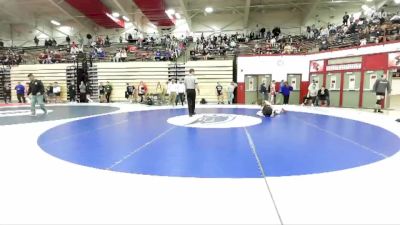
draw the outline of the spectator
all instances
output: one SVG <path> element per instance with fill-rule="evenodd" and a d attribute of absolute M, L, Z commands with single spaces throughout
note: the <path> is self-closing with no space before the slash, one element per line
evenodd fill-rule
<path fill-rule="evenodd" d="M 71 40 L 69 36 L 68 34 L 66 37 L 66 42 L 68 45 L 69 47 Z"/>
<path fill-rule="evenodd" d="M 314 79 L 310 85 L 309 84 L 308 91 L 308 95 L 311 99 L 312 103 L 311 104 L 313 107 L 316 103 L 318 92 L 318 88 L 315 80 Z"/>
<path fill-rule="evenodd" d="M 283 104 L 285 105 L 289 104 L 290 92 L 293 91 L 293 87 L 288 85 L 288 82 L 284 82 L 284 84 L 282 88 L 281 87 L 281 92 L 283 96 L 284 99 Z"/>
<path fill-rule="evenodd" d="M 185 100 L 185 86 L 182 80 L 181 79 L 177 85 L 177 91 L 178 95 L 177 95 L 175 104 L 177 105 L 180 99 L 182 105 L 183 107 Z"/>
<path fill-rule="evenodd" d="M 71 81 L 70 86 L 69 84 L 68 90 L 69 98 L 70 102 L 76 102 L 76 86 L 74 82 L 75 81 Z"/>
<path fill-rule="evenodd" d="M 138 86 L 138 94 L 140 97 L 140 103 L 143 103 L 144 101 L 144 97 L 147 91 L 147 88 L 143 81 L 140 81 L 139 85 Z"/>
<path fill-rule="evenodd" d="M 51 83 L 47 86 L 46 91 L 47 94 L 45 102 L 50 103 L 51 103 L 52 100 L 54 100 L 54 96 L 53 87 Z"/>
<path fill-rule="evenodd" d="M 350 19 L 350 25 L 354 23 L 354 16 L 355 15 L 351 14 Z"/>
<path fill-rule="evenodd" d="M 272 102 L 270 103 L 275 104 L 276 88 L 276 84 L 275 80 L 273 80 L 270 85 L 269 88 L 269 102 Z"/>
<path fill-rule="evenodd" d="M 107 103 L 110 103 L 110 99 L 112 92 L 113 89 L 109 81 L 107 81 L 107 83 L 104 88 L 106 100 L 107 100 Z"/>
<path fill-rule="evenodd" d="M 157 97 L 157 101 L 161 103 L 163 102 L 162 99 L 163 88 L 161 84 L 161 82 L 158 82 L 156 86 L 155 92 Z"/>
<path fill-rule="evenodd" d="M 53 87 L 53 91 L 55 98 L 55 103 L 61 103 L 61 88 L 59 84 L 57 83 L 59 82 L 55 82 Z"/>
<path fill-rule="evenodd" d="M 216 91 L 217 98 L 218 104 L 224 104 L 224 99 L 223 86 L 219 83 L 221 82 L 217 82 Z"/>
<path fill-rule="evenodd" d="M 175 101 L 177 96 L 178 88 L 175 80 L 173 79 L 168 85 L 167 92 L 169 96 L 169 104 L 173 106 L 174 106 Z"/>
<path fill-rule="evenodd" d="M 130 85 L 129 83 L 125 84 L 127 85 L 126 89 L 125 96 L 131 104 L 133 101 L 133 97 L 135 89 L 134 85 Z"/>
<path fill-rule="evenodd" d="M 106 46 L 110 46 L 111 42 L 110 44 L 110 40 L 108 34 L 105 39 L 105 44 Z"/>
<path fill-rule="evenodd" d="M 121 57 L 121 53 L 120 50 L 117 50 L 117 51 L 114 56 L 113 58 L 113 62 L 120 62 Z"/>
<path fill-rule="evenodd" d="M 36 46 L 37 47 L 39 43 L 39 39 L 35 36 L 34 38 L 34 42 Z"/>
<path fill-rule="evenodd" d="M 343 25 L 348 26 L 348 24 L 349 16 L 347 12 L 345 12 L 345 15 L 343 17 Z"/>
<path fill-rule="evenodd" d="M 268 100 L 268 89 L 264 81 L 260 86 L 260 92 L 262 96 L 262 99 L 263 101 Z"/>
<path fill-rule="evenodd" d="M 92 92 L 90 84 L 88 82 L 88 85 L 86 85 L 86 96 L 87 102 L 92 103 L 93 101 L 91 98 L 91 94 Z"/>
<path fill-rule="evenodd" d="M 121 61 L 124 62 L 126 61 L 127 57 L 127 53 L 125 49 L 122 49 L 121 54 L 120 52 Z"/>
<path fill-rule="evenodd" d="M 20 83 L 22 82 L 18 82 L 17 86 L 15 87 L 17 98 L 19 103 L 26 103 L 25 94 L 25 87 Z"/>
<path fill-rule="evenodd" d="M 329 106 L 329 90 L 327 90 L 323 85 L 319 91 L 318 89 L 318 98 L 317 105 L 322 106 Z"/>
<path fill-rule="evenodd" d="M 105 87 L 103 83 L 101 82 L 99 86 L 99 90 L 100 102 L 101 103 L 105 101 Z"/>
<path fill-rule="evenodd" d="M 11 104 L 11 84 L 8 83 L 3 81 L 3 86 L 4 94 L 3 92 L 4 100 L 5 104 L 8 104 L 9 101 Z"/>
<path fill-rule="evenodd" d="M 80 95 L 80 103 L 85 103 L 87 102 L 86 97 L 86 86 L 84 82 L 82 81 L 79 87 Z"/>
<path fill-rule="evenodd" d="M 228 86 L 227 90 L 228 94 L 228 104 L 233 104 L 234 97 L 234 93 L 235 89 L 237 86 L 237 84 L 236 83 L 232 81 Z"/>

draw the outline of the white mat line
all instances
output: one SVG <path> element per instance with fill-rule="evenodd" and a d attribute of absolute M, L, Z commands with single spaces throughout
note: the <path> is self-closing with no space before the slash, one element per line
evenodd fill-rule
<path fill-rule="evenodd" d="M 245 132 L 251 149 L 253 154 L 256 159 L 258 166 L 259 169 L 262 175 L 266 185 L 268 191 L 271 199 L 273 203 L 276 213 L 279 219 L 281 225 L 283 225 L 283 221 L 282 219 L 276 203 L 273 196 L 270 186 L 267 180 L 265 171 L 262 165 L 257 152 L 252 138 L 246 127 L 244 127 Z"/>
<path fill-rule="evenodd" d="M 312 127 L 322 131 L 326 133 L 331 135 L 348 142 L 358 146 L 365 150 L 369 151 L 369 152 L 381 157 L 384 158 L 384 159 L 390 157 L 386 155 L 368 147 L 364 145 L 354 141 L 345 137 L 340 135 L 333 132 L 320 127 L 318 125 L 308 122 L 303 119 L 295 118 L 298 120 L 299 120 L 305 124 Z"/>
<path fill-rule="evenodd" d="M 120 164 L 126 160 L 131 157 L 135 154 L 153 143 L 158 140 L 162 137 L 164 136 L 172 130 L 176 128 L 177 127 L 171 127 L 159 135 L 154 138 L 143 145 L 130 152 L 130 153 L 126 155 L 121 159 L 115 162 L 110 166 L 106 168 L 106 170 L 110 170 L 116 166 Z"/>

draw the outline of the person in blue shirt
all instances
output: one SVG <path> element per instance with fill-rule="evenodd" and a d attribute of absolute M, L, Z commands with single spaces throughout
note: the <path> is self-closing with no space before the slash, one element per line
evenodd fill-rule
<path fill-rule="evenodd" d="M 287 105 L 289 102 L 290 92 L 293 91 L 293 87 L 289 85 L 288 86 L 288 82 L 284 82 L 284 84 L 281 88 L 281 92 L 284 98 L 284 105 Z"/>
<path fill-rule="evenodd" d="M 19 81 L 18 84 L 15 88 L 19 104 L 20 103 L 26 103 L 25 93 L 25 89 L 24 85 L 22 85 Z"/>

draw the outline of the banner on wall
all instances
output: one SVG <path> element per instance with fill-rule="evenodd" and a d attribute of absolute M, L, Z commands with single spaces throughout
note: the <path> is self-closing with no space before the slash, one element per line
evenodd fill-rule
<path fill-rule="evenodd" d="M 377 79 L 377 75 L 375 74 L 371 74 L 370 77 L 370 85 L 369 90 L 373 90 L 373 87 Z"/>
<path fill-rule="evenodd" d="M 389 53 L 388 56 L 388 66 L 391 67 L 400 67 L 400 52 L 395 52 L 397 53 Z"/>
<path fill-rule="evenodd" d="M 347 78 L 349 79 L 349 83 L 348 90 L 355 90 L 356 83 L 356 79 L 355 75 L 351 75 Z"/>
<path fill-rule="evenodd" d="M 310 72 L 322 72 L 324 68 L 324 60 L 319 60 L 317 61 L 311 61 L 310 66 Z"/>
<path fill-rule="evenodd" d="M 345 64 L 333 65 L 329 65 L 326 67 L 326 71 L 330 71 L 345 70 L 351 70 L 360 69 L 362 68 L 362 64 L 360 63 L 353 63 L 351 64 Z"/>
<path fill-rule="evenodd" d="M 331 76 L 330 79 L 330 85 L 329 89 L 332 90 L 337 90 L 336 85 L 336 76 Z"/>

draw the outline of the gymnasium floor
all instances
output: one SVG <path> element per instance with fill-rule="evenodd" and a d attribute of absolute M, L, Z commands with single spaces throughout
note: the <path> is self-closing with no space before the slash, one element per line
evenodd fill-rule
<path fill-rule="evenodd" d="M 50 112 L 47 116 L 29 117 L 28 107 L 0 107 L 0 135 L 1 139 L 0 162 L 0 224 L 69 224 L 73 223 L 120 224 L 144 223 L 149 224 L 203 224 L 207 223 L 240 224 L 400 224 L 399 204 L 400 200 L 400 137 L 400 124 L 393 120 L 400 118 L 400 111 L 391 111 L 382 115 L 363 110 L 290 106 L 285 108 L 288 112 L 275 118 L 260 118 L 255 115 L 258 106 L 219 106 L 215 105 L 197 106 L 197 116 L 189 118 L 185 107 L 153 107 L 125 104 L 90 104 L 86 105 L 63 105 L 49 106 Z"/>

